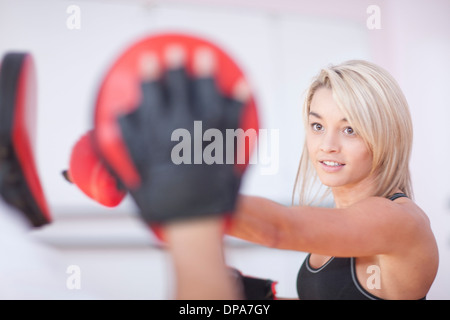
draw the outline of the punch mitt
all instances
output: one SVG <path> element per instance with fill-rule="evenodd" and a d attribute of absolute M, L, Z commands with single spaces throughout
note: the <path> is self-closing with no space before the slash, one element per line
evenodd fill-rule
<path fill-rule="evenodd" d="M 97 154 L 93 145 L 92 134 L 92 129 L 85 134 L 75 143 L 70 156 L 69 169 L 63 173 L 66 179 L 74 184 L 86 195 L 100 204 L 109 207 L 114 207 L 120 204 L 127 193 L 125 189 L 121 187 L 118 180 L 104 164 Z"/>
<path fill-rule="evenodd" d="M 24 214 L 32 226 L 38 227 L 51 222 L 51 215 L 41 183 L 36 165 L 35 157 L 37 110 L 37 87 L 34 60 L 30 53 L 12 52 L 4 55 L 0 69 L 0 194 L 4 201 L 15 207 Z"/>
<path fill-rule="evenodd" d="M 214 215 L 225 215 L 233 213 L 242 176 L 247 166 L 255 139 L 247 139 L 247 143 L 237 143 L 235 137 L 226 142 L 227 130 L 246 132 L 251 129 L 253 135 L 257 135 L 258 123 L 255 100 L 252 94 L 244 103 L 234 99 L 232 92 L 238 80 L 244 79 L 243 72 L 227 53 L 211 42 L 191 36 L 179 34 L 164 34 L 148 37 L 138 42 L 125 51 L 110 68 L 101 84 L 96 103 L 94 115 L 94 139 L 104 160 L 124 184 L 135 201 L 144 220 L 151 225 L 163 225 L 170 222 Z M 195 65 L 194 56 L 198 49 L 207 49 L 215 56 L 216 66 L 213 74 L 205 77 L 199 77 L 194 73 Z M 142 59 L 150 54 L 158 60 L 161 72 L 157 78 L 149 80 L 142 77 Z M 168 66 L 165 55 L 168 48 L 175 45 L 182 49 L 185 56 L 184 65 L 174 68 Z M 245 160 L 240 162 L 235 161 L 239 153 Z"/>

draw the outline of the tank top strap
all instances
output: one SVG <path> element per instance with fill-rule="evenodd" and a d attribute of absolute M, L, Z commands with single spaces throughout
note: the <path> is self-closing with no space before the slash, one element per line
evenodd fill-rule
<path fill-rule="evenodd" d="M 393 201 L 399 198 L 404 197 L 408 198 L 406 194 L 402 193 L 396 193 L 387 198 L 392 201 Z"/>

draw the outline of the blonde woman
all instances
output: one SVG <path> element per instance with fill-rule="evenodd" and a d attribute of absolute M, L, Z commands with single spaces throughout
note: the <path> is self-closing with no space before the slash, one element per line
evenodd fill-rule
<path fill-rule="evenodd" d="M 428 217 L 413 201 L 413 195 L 408 164 L 412 145 L 412 125 L 407 103 L 397 83 L 386 71 L 375 65 L 364 61 L 349 61 L 342 64 L 323 69 L 314 80 L 307 92 L 303 112 L 306 137 L 297 177 L 300 205 L 286 207 L 264 198 L 249 196 L 241 196 L 230 235 L 275 248 L 309 252 L 299 272 L 297 282 L 298 296 L 302 299 L 425 299 L 434 280 L 438 266 L 438 250 Z M 317 194 L 310 194 L 317 179 L 333 194 L 334 207 L 313 206 L 313 201 L 319 199 Z"/>

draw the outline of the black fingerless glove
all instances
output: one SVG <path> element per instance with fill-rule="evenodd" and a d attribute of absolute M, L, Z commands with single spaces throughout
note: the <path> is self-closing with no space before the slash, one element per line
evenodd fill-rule
<path fill-rule="evenodd" d="M 221 215 L 233 212 L 240 184 L 241 177 L 232 163 L 227 164 L 227 157 L 231 157 L 236 148 L 235 140 L 230 148 L 225 141 L 226 129 L 236 130 L 239 126 L 243 103 L 220 94 L 213 78 L 194 78 L 187 74 L 184 68 L 166 71 L 163 78 L 141 84 L 142 97 L 141 102 L 134 111 L 119 118 L 118 122 L 130 156 L 140 176 L 140 185 L 129 190 L 140 210 L 145 221 L 160 224 L 175 220 L 212 215 Z M 215 137 L 220 132 L 223 143 L 215 140 L 203 142 L 203 134 L 209 128 Z M 210 152 L 213 148 L 215 159 L 223 159 L 217 163 L 207 164 L 203 156 L 204 150 Z M 194 120 L 197 127 L 201 124 L 202 137 L 198 137 L 198 130 L 194 130 Z M 216 157 L 218 152 L 222 152 L 223 157 Z M 202 163 L 195 163 L 200 159 Z"/>
<path fill-rule="evenodd" d="M 277 282 L 269 279 L 265 279 L 247 276 L 242 274 L 239 270 L 229 267 L 232 277 L 236 281 L 237 287 L 241 289 L 243 296 L 244 300 L 276 300 L 276 292 L 275 287 Z"/>

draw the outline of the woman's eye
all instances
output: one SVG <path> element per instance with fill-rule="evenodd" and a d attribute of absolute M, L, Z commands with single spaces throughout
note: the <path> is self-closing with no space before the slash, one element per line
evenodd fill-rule
<path fill-rule="evenodd" d="M 348 127 L 347 126 L 344 130 L 345 133 L 349 135 L 354 135 L 355 133 L 356 132 L 352 129 L 354 128 Z"/>
<path fill-rule="evenodd" d="M 319 131 L 323 130 L 323 126 L 321 124 L 317 123 L 312 123 L 314 124 L 311 124 L 312 129 L 315 131 Z"/>

